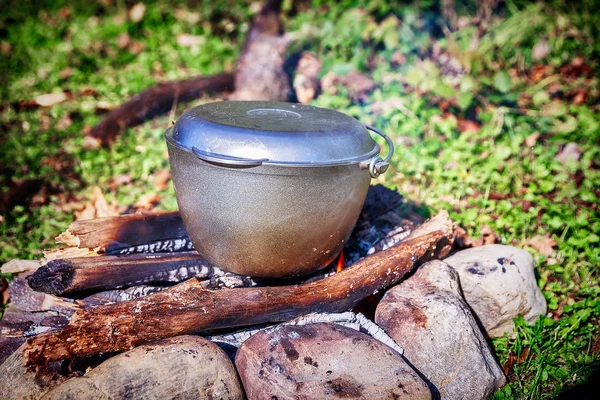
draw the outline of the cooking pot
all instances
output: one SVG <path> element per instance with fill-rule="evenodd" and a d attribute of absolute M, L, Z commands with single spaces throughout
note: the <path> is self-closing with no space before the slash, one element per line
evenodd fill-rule
<path fill-rule="evenodd" d="M 371 179 L 386 171 L 393 152 L 393 144 L 385 134 L 337 111 L 294 103 L 245 101 L 208 103 L 189 110 L 165 133 L 176 196 L 184 224 L 197 251 L 209 261 L 222 269 L 242 275 L 273 278 L 300 276 L 313 272 L 327 265 L 337 257 L 349 237 L 363 206 Z M 379 157 L 379 147 L 369 134 L 367 128 L 383 137 L 390 146 L 385 160 Z"/>

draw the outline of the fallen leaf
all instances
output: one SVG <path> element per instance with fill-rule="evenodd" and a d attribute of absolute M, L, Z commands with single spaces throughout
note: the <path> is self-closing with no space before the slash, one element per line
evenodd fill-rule
<path fill-rule="evenodd" d="M 157 191 L 162 191 L 167 188 L 168 184 L 168 183 L 171 178 L 170 170 L 166 169 L 163 169 L 154 174 L 154 186 Z"/>
<path fill-rule="evenodd" d="M 193 35 L 185 33 L 182 33 L 176 36 L 176 43 L 182 47 L 193 48 L 197 48 L 203 44 L 204 44 L 206 40 L 204 36 Z"/>
<path fill-rule="evenodd" d="M 83 148 L 86 150 L 92 150 L 100 148 L 101 144 L 100 140 L 91 136 L 87 135 L 84 138 Z"/>
<path fill-rule="evenodd" d="M 572 100 L 574 105 L 581 105 L 585 103 L 588 92 L 586 89 L 582 88 L 582 89 L 577 90 Z"/>
<path fill-rule="evenodd" d="M 43 107 L 49 107 L 62 102 L 68 99 L 68 96 L 66 92 L 56 92 L 58 93 L 52 93 L 38 96 L 34 99 L 36 104 Z"/>
<path fill-rule="evenodd" d="M 579 147 L 576 143 L 571 142 L 566 145 L 559 153 L 556 157 L 556 159 L 563 164 L 565 164 L 573 160 L 576 161 L 580 159 L 581 155 L 581 151 Z"/>
<path fill-rule="evenodd" d="M 481 125 L 474 121 L 463 119 L 462 119 L 458 121 L 458 125 L 457 127 L 460 132 L 465 133 L 476 133 L 480 131 L 481 129 Z"/>
<path fill-rule="evenodd" d="M 526 146 L 531 147 L 535 146 L 539 137 L 540 137 L 540 133 L 539 132 L 535 132 L 529 135 L 528 135 L 525 141 Z"/>
<path fill-rule="evenodd" d="M 548 43 L 545 39 L 544 39 L 540 41 L 533 47 L 532 52 L 532 58 L 534 61 L 538 61 L 544 58 L 549 54 L 550 54 L 551 49 Z"/>
<path fill-rule="evenodd" d="M 534 66 L 531 72 L 530 77 L 532 83 L 535 83 L 550 75 L 552 73 L 552 69 L 550 66 L 538 64 L 539 65 Z"/>
<path fill-rule="evenodd" d="M 63 131 L 69 127 L 74 123 L 68 114 L 66 114 L 60 119 L 59 119 L 55 126 L 55 128 L 59 131 Z"/>
<path fill-rule="evenodd" d="M 124 49 L 128 47 L 131 43 L 131 38 L 128 33 L 127 34 L 126 32 L 119 35 L 116 40 L 117 47 L 121 48 L 119 49 Z"/>
<path fill-rule="evenodd" d="M 146 11 L 146 6 L 142 3 L 137 3 L 129 10 L 128 15 L 129 19 L 134 22 L 138 22 L 142 20 Z"/>
<path fill-rule="evenodd" d="M 191 12 L 187 10 L 179 8 L 175 10 L 174 15 L 177 20 L 183 22 L 187 22 L 191 24 L 195 24 L 199 22 L 201 17 L 200 13 L 195 12 Z"/>
<path fill-rule="evenodd" d="M 92 191 L 89 202 L 85 204 L 83 209 L 75 212 L 75 220 L 81 220 L 99 218 L 113 216 L 118 216 L 117 207 L 115 203 L 109 205 L 102 191 L 99 187 L 95 186 Z"/>
<path fill-rule="evenodd" d="M 131 175 L 127 174 L 122 174 L 124 175 L 119 175 L 111 178 L 109 182 L 109 187 L 111 191 L 111 192 L 115 192 L 120 186 L 124 186 L 129 184 L 133 181 Z"/>
<path fill-rule="evenodd" d="M 553 254 L 553 249 L 557 244 L 556 240 L 546 235 L 544 236 L 540 236 L 538 235 L 526 241 L 524 244 L 530 246 L 535 249 L 541 254 L 545 256 L 549 256 Z"/>
<path fill-rule="evenodd" d="M 571 142 L 566 145 L 560 152 L 556 157 L 557 160 L 563 164 L 565 164 L 572 160 L 576 161 L 581 158 L 581 150 L 576 143 Z"/>
<path fill-rule="evenodd" d="M 155 207 L 154 206 L 160 202 L 160 198 L 158 194 L 156 193 L 148 193 L 141 196 L 138 201 L 134 204 L 134 208 L 138 209 L 138 210 L 142 209 L 143 210 L 150 210 Z"/>
<path fill-rule="evenodd" d="M 0 51 L 4 54 L 9 54 L 12 50 L 12 46 L 9 42 L 5 41 L 0 41 Z"/>
<path fill-rule="evenodd" d="M 137 41 L 135 41 L 131 43 L 129 47 L 129 52 L 135 55 L 139 54 L 140 53 L 144 50 L 145 46 L 145 44 L 141 42 Z"/>
<path fill-rule="evenodd" d="M 67 19 L 71 15 L 71 11 L 69 7 L 65 6 L 58 10 L 58 15 L 63 19 Z"/>
<path fill-rule="evenodd" d="M 69 67 L 67 67 L 59 72 L 59 77 L 62 79 L 66 79 L 72 76 L 75 70 L 73 68 Z"/>

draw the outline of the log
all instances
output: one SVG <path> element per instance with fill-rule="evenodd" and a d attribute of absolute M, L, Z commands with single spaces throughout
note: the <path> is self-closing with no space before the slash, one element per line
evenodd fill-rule
<path fill-rule="evenodd" d="M 126 256 L 101 256 L 53 260 L 38 269 L 27 278 L 30 287 L 35 290 L 59 296 L 66 293 L 90 290 L 112 289 L 152 283 L 178 283 L 202 273 L 207 277 L 213 269 L 210 265 L 199 256 L 197 252 L 193 252 L 149 254 L 137 254 Z"/>
<path fill-rule="evenodd" d="M 66 231 L 59 235 L 56 239 L 59 243 L 82 248 L 93 248 L 101 252 L 115 252 L 119 250 L 146 244 L 189 239 L 188 235 L 178 212 L 163 212 L 161 213 L 133 214 L 116 217 L 109 217 L 78 221 L 73 222 Z"/>
<path fill-rule="evenodd" d="M 107 145 L 114 141 L 119 132 L 125 128 L 136 126 L 153 117 L 168 112 L 179 102 L 185 102 L 197 99 L 206 94 L 214 94 L 232 90 L 234 85 L 234 74 L 226 72 L 206 77 L 198 77 L 186 80 L 165 82 L 149 88 L 134 96 L 124 104 L 108 113 L 99 125 L 92 128 L 90 135 L 100 141 L 103 145 Z"/>
<path fill-rule="evenodd" d="M 100 253 L 107 254 L 125 254 L 185 251 L 194 250 L 182 221 L 179 212 L 158 212 L 152 213 L 134 214 L 119 216 L 76 221 L 71 224 L 66 231 L 56 237 L 57 242 L 73 247 L 53 250 L 46 252 L 45 257 L 48 262 L 57 259 L 96 256 Z M 380 184 L 370 187 L 360 216 L 355 230 L 350 240 L 360 241 L 361 231 L 370 229 L 373 222 L 380 216 L 391 211 L 402 203 L 402 196 Z M 378 225 L 376 230 L 381 230 Z"/>
<path fill-rule="evenodd" d="M 164 291 L 135 300 L 77 311 L 67 326 L 58 333 L 44 334 L 28 339 L 25 358 L 28 365 L 43 365 L 50 361 L 105 352 L 125 351 L 145 342 L 183 334 L 205 332 L 220 329 L 283 321 L 311 312 L 342 312 L 350 309 L 362 299 L 377 291 L 397 283 L 419 263 L 441 255 L 440 250 L 453 241 L 453 223 L 447 218 L 434 218 L 434 223 L 445 229 L 412 239 L 363 259 L 339 273 L 316 282 L 291 286 L 206 290 L 199 279 L 194 278 Z"/>

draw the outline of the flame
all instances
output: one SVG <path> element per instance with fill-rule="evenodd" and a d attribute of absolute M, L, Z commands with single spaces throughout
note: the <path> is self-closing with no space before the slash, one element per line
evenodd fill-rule
<path fill-rule="evenodd" d="M 344 269 L 345 265 L 345 261 L 344 252 L 342 249 L 342 251 L 338 257 L 338 259 L 336 263 L 335 272 L 338 273 L 340 272 Z"/>

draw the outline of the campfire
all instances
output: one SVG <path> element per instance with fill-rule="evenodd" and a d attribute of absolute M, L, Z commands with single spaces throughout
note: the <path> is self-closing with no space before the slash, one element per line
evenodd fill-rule
<path fill-rule="evenodd" d="M 272 330 L 279 323 L 298 325 L 331 322 L 349 326 L 371 335 L 391 348 L 401 353 L 401 347 L 363 314 L 349 311 L 364 310 L 366 315 L 374 315 L 373 297 L 400 281 L 419 264 L 445 255 L 450 251 L 453 240 L 453 225 L 445 213 L 426 221 L 417 214 L 403 215 L 397 211 L 403 197 L 381 185 L 371 186 L 358 222 L 343 252 L 330 266 L 309 276 L 287 279 L 265 279 L 240 276 L 212 266 L 196 253 L 177 212 L 138 214 L 73 222 L 67 231 L 56 238 L 67 247 L 46 252 L 45 264 L 13 261 L 4 269 L 22 273 L 11 284 L 12 305 L 7 309 L 3 323 L 3 354 L 9 354 L 24 342 L 22 358 L 30 370 L 37 368 L 38 374 L 59 361 L 94 360 L 158 340 L 188 334 L 210 335 L 210 340 L 231 350 L 267 327 Z M 30 318 L 27 324 L 11 322 L 19 312 L 22 321 L 38 312 L 49 314 L 52 318 Z"/>

